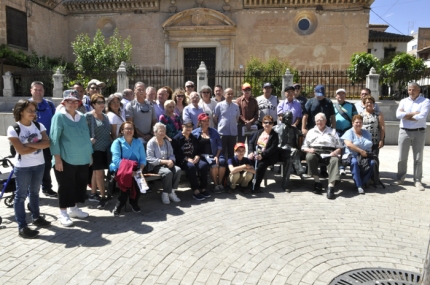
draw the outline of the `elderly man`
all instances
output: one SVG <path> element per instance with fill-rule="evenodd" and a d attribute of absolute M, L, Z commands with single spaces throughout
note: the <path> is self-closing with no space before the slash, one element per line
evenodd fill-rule
<path fill-rule="evenodd" d="M 215 102 L 219 103 L 225 100 L 223 87 L 220 85 L 215 85 L 214 89 L 214 93 L 215 97 L 211 100 L 217 101 Z"/>
<path fill-rule="evenodd" d="M 146 98 L 146 94 L 145 85 L 143 82 L 137 82 L 134 87 L 135 99 L 130 102 L 126 108 L 126 117 L 127 121 L 135 122 L 134 123 L 137 130 L 137 135 L 142 142 L 145 143 L 149 141 L 153 136 L 153 132 L 152 127 L 157 121 L 156 114 L 154 108 Z"/>
<path fill-rule="evenodd" d="M 299 102 L 301 106 L 302 114 L 304 114 L 304 111 L 306 103 L 308 99 L 304 96 L 302 94 L 302 89 L 300 84 L 296 83 L 294 83 L 293 86 L 295 90 L 294 94 L 295 100 Z M 300 121 L 297 126 L 297 127 L 300 131 L 302 127 L 302 121 Z"/>
<path fill-rule="evenodd" d="M 262 123 L 264 116 L 269 115 L 273 117 L 275 119 L 277 116 L 277 109 L 279 102 L 279 98 L 278 100 L 277 96 L 272 95 L 272 93 L 273 87 L 271 83 L 268 82 L 263 84 L 263 94 L 260 96 L 256 98 L 256 99 L 258 103 L 259 114 L 258 121 L 257 123 L 259 128 L 263 128 Z"/>
<path fill-rule="evenodd" d="M 252 96 L 252 91 L 250 83 L 244 83 L 242 86 L 242 96 L 237 99 L 236 103 L 239 107 L 240 113 L 240 117 L 238 125 L 238 142 L 245 143 L 246 137 L 251 136 L 251 134 L 244 134 L 244 126 L 249 132 L 254 125 L 255 127 L 255 132 L 257 129 L 255 125 L 258 119 L 259 112 L 257 100 Z"/>
<path fill-rule="evenodd" d="M 302 151 L 306 152 L 306 159 L 308 166 L 308 175 L 313 176 L 315 181 L 313 193 L 317 194 L 321 194 L 322 190 L 322 184 L 319 179 L 318 172 L 318 166 L 319 162 L 328 162 L 328 182 L 327 199 L 335 199 L 334 186 L 336 181 L 340 180 L 339 168 L 342 143 L 336 132 L 336 130 L 326 126 L 327 119 L 324 113 L 318 113 L 315 117 L 316 124 L 307 134 L 302 146 Z"/>
<path fill-rule="evenodd" d="M 194 82 L 191 81 L 187 81 L 185 84 L 185 94 L 188 98 L 189 100 L 190 98 L 190 96 L 193 91 L 194 93 L 194 89 L 195 87 Z"/>
<path fill-rule="evenodd" d="M 425 143 L 426 131 L 426 120 L 430 107 L 430 100 L 420 95 L 420 86 L 416 83 L 413 82 L 408 84 L 408 91 L 409 97 L 402 99 L 399 104 L 398 108 L 396 112 L 396 116 L 400 121 L 400 126 L 398 142 L 399 150 L 399 159 L 396 185 L 403 185 L 407 170 L 408 155 L 411 145 L 412 147 L 414 164 L 414 181 L 416 189 L 423 192 L 425 189 L 421 183 L 422 175 L 422 170 L 423 152 Z"/>
<path fill-rule="evenodd" d="M 183 121 L 187 121 L 191 120 L 193 123 L 193 129 L 197 128 L 198 126 L 198 115 L 205 112 L 203 110 L 199 105 L 200 97 L 198 93 L 196 92 L 191 92 L 190 96 L 190 100 L 191 104 L 188 105 L 184 108 L 183 113 Z"/>
<path fill-rule="evenodd" d="M 286 86 L 284 90 L 285 98 L 283 102 L 278 105 L 277 110 L 277 114 L 279 121 L 282 121 L 282 115 L 288 111 L 289 111 L 293 114 L 291 126 L 296 127 L 299 125 L 302 118 L 302 108 L 299 102 L 295 100 L 294 99 L 295 90 L 293 86 Z"/>
<path fill-rule="evenodd" d="M 105 87 L 106 85 L 105 83 L 100 81 L 96 79 L 93 79 L 89 81 L 89 82 L 86 90 L 88 95 L 86 95 L 84 96 L 82 101 L 87 111 L 88 112 L 92 110 L 91 104 L 90 99 L 91 101 L 91 96 L 97 93 L 101 94 L 101 89 Z"/>
<path fill-rule="evenodd" d="M 161 115 L 163 115 L 165 111 L 164 106 L 164 104 L 168 97 L 168 94 L 167 89 L 163 88 L 160 88 L 157 92 L 157 101 L 153 104 L 156 114 L 157 121 L 159 121 L 160 114 Z"/>
<path fill-rule="evenodd" d="M 78 98 L 78 99 L 82 101 L 84 97 L 85 93 L 85 91 L 82 84 L 79 82 L 75 82 L 75 84 L 71 87 L 77 92 Z M 83 113 L 85 113 L 87 112 L 86 107 L 82 104 L 76 109 L 79 111 Z M 57 110 L 58 110 L 64 107 L 62 104 L 60 104 L 57 106 Z"/>
<path fill-rule="evenodd" d="M 150 103 L 154 105 L 156 103 L 157 91 L 154 87 L 150 86 L 149 85 L 146 89 L 147 97 L 147 99 Z"/>
<path fill-rule="evenodd" d="M 122 93 L 122 98 L 121 102 L 123 105 L 124 110 L 130 102 L 134 99 L 134 94 L 133 90 L 126 88 L 128 89 L 124 89 Z"/>
<path fill-rule="evenodd" d="M 371 90 L 368 88 L 363 88 L 360 93 L 360 101 L 356 103 L 355 104 L 356 109 L 359 115 L 361 113 L 365 110 L 365 107 L 362 102 L 362 101 L 365 96 L 370 95 L 371 97 Z M 379 115 L 380 111 L 379 107 L 377 103 L 376 102 L 374 105 L 374 112 Z"/>

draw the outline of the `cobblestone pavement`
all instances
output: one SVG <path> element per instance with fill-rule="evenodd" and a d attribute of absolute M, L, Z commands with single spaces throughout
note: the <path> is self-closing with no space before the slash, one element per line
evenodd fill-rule
<path fill-rule="evenodd" d="M 7 208 L 1 200 L 0 213 L 3 220 L 0 231 L 0 283 L 6 284 L 252 284 L 327 285 L 336 276 L 350 270 L 368 267 L 385 267 L 418 272 L 422 269 L 429 239 L 429 203 L 430 187 L 423 192 L 416 191 L 408 174 L 409 183 L 402 187 L 391 185 L 397 168 L 397 146 L 387 146 L 381 152 L 381 177 L 387 188 L 367 189 L 365 195 L 358 195 L 354 189 L 349 171 L 345 180 L 338 186 L 335 200 L 328 200 L 324 195 L 318 196 L 310 192 L 313 184 L 311 180 L 301 181 L 294 176 L 292 193 L 283 192 L 279 186 L 282 179 L 274 172 L 268 171 L 269 178 L 265 193 L 257 195 L 227 194 L 215 194 L 207 200 L 200 202 L 193 200 L 184 175 L 178 196 L 183 200 L 178 204 L 162 205 L 158 191 L 141 196 L 140 204 L 143 212 L 136 214 L 129 209 L 122 217 L 114 218 L 109 211 L 113 208 L 114 200 L 110 200 L 106 210 L 96 210 L 96 203 L 86 202 L 82 208 L 90 213 L 90 217 L 84 220 L 75 220 L 75 227 L 63 228 L 57 220 L 58 211 L 56 198 L 48 198 L 41 194 L 41 211 L 53 224 L 50 228 L 40 229 L 41 235 L 32 241 L 19 238 L 12 208 Z M 423 184 L 429 185 L 430 147 L 426 147 Z M 0 153 L 8 154 L 7 140 L 0 136 Z M 411 162 L 408 173 L 412 173 Z M 155 183 L 154 188 L 162 186 Z"/>

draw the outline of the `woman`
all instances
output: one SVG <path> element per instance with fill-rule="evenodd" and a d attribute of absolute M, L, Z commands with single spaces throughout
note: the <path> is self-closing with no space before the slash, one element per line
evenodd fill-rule
<path fill-rule="evenodd" d="M 357 158 L 359 153 L 363 158 L 367 158 L 367 152 L 370 152 L 372 149 L 372 135 L 367 130 L 363 129 L 363 117 L 360 115 L 355 115 L 352 119 L 352 128 L 345 132 L 345 133 L 342 137 L 346 146 L 345 150 L 345 154 L 350 154 L 352 157 L 350 166 L 353 179 L 357 187 L 359 194 L 364 194 L 363 186 L 371 177 L 373 173 L 373 166 L 375 162 L 374 160 L 368 160 L 370 167 L 367 172 L 361 172 L 359 166 Z"/>
<path fill-rule="evenodd" d="M 169 86 L 164 86 L 160 88 L 165 89 L 166 89 L 166 90 L 168 94 L 168 96 L 166 100 L 172 100 L 173 91 L 171 87 Z"/>
<path fill-rule="evenodd" d="M 138 140 L 136 129 L 134 123 L 127 121 L 120 126 L 118 138 L 113 142 L 111 147 L 112 157 L 112 161 L 109 166 L 110 171 L 116 172 L 119 170 L 122 159 L 129 160 L 136 163 L 136 169 L 140 169 L 141 174 L 146 164 L 146 154 L 143 145 L 139 139 Z M 121 192 L 115 207 L 112 212 L 114 216 L 119 216 L 121 209 L 126 203 L 127 199 L 129 199 L 130 206 L 135 213 L 140 212 L 140 208 L 138 205 L 138 200 L 140 196 L 139 188 L 136 184 L 134 178 L 132 178 L 132 187 L 127 189 L 120 186 Z M 130 175 L 134 175 L 134 170 L 129 173 L 125 173 L 130 179 Z"/>
<path fill-rule="evenodd" d="M 147 151 L 148 171 L 159 174 L 162 178 L 163 186 L 163 190 L 161 198 L 164 204 L 169 204 L 170 200 L 174 202 L 180 202 L 181 200 L 177 197 L 176 193 L 181 175 L 181 171 L 180 167 L 174 165 L 176 161 L 172 146 L 166 136 L 166 126 L 159 122 L 153 126 L 154 137 L 150 139 L 147 145 Z"/>
<path fill-rule="evenodd" d="M 254 188 L 254 191 L 258 193 L 262 193 L 260 185 L 264 177 L 267 168 L 275 163 L 279 160 L 278 153 L 279 135 L 273 129 L 274 121 L 271 115 L 264 116 L 262 121 L 263 129 L 261 129 L 253 135 L 248 145 L 248 151 L 249 153 L 248 158 L 253 160 L 257 159 L 258 163 L 256 171 L 256 180 Z"/>
<path fill-rule="evenodd" d="M 118 137 L 119 129 L 122 123 L 125 122 L 125 118 L 123 115 L 122 109 L 121 96 L 116 94 L 113 94 L 108 97 L 107 102 L 107 106 L 106 110 L 107 116 L 108 117 L 111 128 L 111 136 L 112 140 L 114 140 Z"/>
<path fill-rule="evenodd" d="M 215 108 L 217 104 L 216 100 L 211 100 L 212 89 L 208 86 L 203 86 L 200 90 L 200 95 L 202 100 L 199 103 L 199 105 L 203 110 L 209 117 L 209 127 L 217 129 L 217 126 L 214 125 L 213 115 L 215 112 Z"/>
<path fill-rule="evenodd" d="M 368 95 L 362 98 L 362 102 L 365 107 L 364 111 L 360 114 L 363 119 L 363 128 L 371 133 L 372 137 L 372 152 L 377 155 L 379 155 L 379 149 L 384 146 L 385 130 L 385 122 L 384 117 L 382 113 L 376 113 L 374 109 L 375 100 L 372 96 Z"/>
<path fill-rule="evenodd" d="M 62 104 L 66 107 L 55 113 L 52 119 L 50 134 L 51 142 L 50 150 L 54 158 L 54 171 L 58 184 L 58 196 L 60 211 L 59 221 L 64 226 L 72 226 L 73 222 L 70 218 L 85 218 L 89 215 L 77 207 L 77 203 L 83 203 L 87 197 L 86 192 L 86 188 L 89 170 L 89 165 L 92 164 L 92 147 L 89 133 L 89 129 L 85 118 L 82 113 L 76 111 L 78 107 L 82 103 L 74 94 L 70 94 L 63 98 Z"/>
<path fill-rule="evenodd" d="M 209 127 L 210 121 L 208 114 L 203 113 L 198 116 L 200 127 L 194 130 L 192 133 L 197 139 L 200 145 L 200 154 L 201 158 L 205 160 L 210 167 L 210 174 L 215 185 L 214 192 L 220 192 L 224 190 L 223 181 L 226 169 L 226 162 L 223 154 L 222 153 L 222 142 L 219 133 L 213 128 Z"/>
<path fill-rule="evenodd" d="M 27 100 L 19 100 L 15 106 L 13 112 L 14 118 L 17 123 L 7 129 L 7 136 L 16 151 L 14 166 L 14 170 L 16 189 L 14 200 L 14 209 L 15 215 L 18 225 L 19 235 L 24 238 L 32 238 L 38 235 L 39 231 L 30 229 L 27 224 L 24 203 L 29 193 L 30 206 L 32 217 L 33 225 L 40 227 L 49 227 L 51 223 L 40 216 L 39 199 L 39 192 L 44 172 L 45 162 L 42 150 L 50 146 L 50 141 L 43 124 L 33 122 L 36 118 L 37 103 Z"/>
<path fill-rule="evenodd" d="M 166 100 L 164 104 L 165 112 L 164 114 L 160 115 L 159 120 L 159 122 L 163 123 L 165 126 L 166 130 L 166 134 L 169 139 L 173 138 L 176 134 L 180 132 L 182 128 L 182 124 L 179 115 L 174 112 L 175 108 L 175 102 L 172 100 Z"/>
<path fill-rule="evenodd" d="M 184 108 L 188 105 L 187 98 L 185 95 L 185 91 L 181 88 L 177 88 L 173 94 L 173 98 L 172 99 L 175 103 L 176 104 L 174 112 L 178 115 L 179 115 L 180 118 L 182 118 L 182 113 Z"/>
<path fill-rule="evenodd" d="M 181 169 L 185 171 L 190 182 L 193 193 L 193 198 L 200 201 L 211 196 L 207 190 L 206 192 L 208 171 L 209 167 L 207 163 L 201 159 L 199 143 L 196 137 L 191 134 L 193 128 L 193 124 L 191 120 L 184 120 L 182 127 L 182 132 L 177 134 L 172 140 L 172 144 L 176 160 L 176 164 L 181 167 Z M 200 185 L 197 176 L 197 171 L 200 171 Z"/>
<path fill-rule="evenodd" d="M 93 110 L 85 114 L 93 147 L 93 152 L 92 157 L 93 161 L 92 168 L 91 189 L 91 193 L 88 200 L 94 202 L 99 202 L 97 209 L 104 209 L 107 202 L 105 195 L 104 170 L 108 168 L 109 163 L 107 160 L 108 155 L 107 150 L 108 152 L 111 142 L 111 126 L 108 117 L 102 112 L 105 108 L 105 98 L 100 94 L 97 93 L 91 96 L 91 105 Z M 100 191 L 101 197 L 96 192 L 97 187 Z"/>

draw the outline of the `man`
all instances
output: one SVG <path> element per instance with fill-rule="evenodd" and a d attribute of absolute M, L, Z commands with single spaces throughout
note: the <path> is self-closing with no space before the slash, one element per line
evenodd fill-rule
<path fill-rule="evenodd" d="M 353 116 L 357 114 L 356 106 L 349 102 L 345 101 L 346 95 L 345 89 L 338 89 L 336 92 L 337 103 L 334 104 L 336 123 L 336 130 L 339 137 L 341 137 L 346 131 L 352 127 L 352 120 Z M 346 175 L 345 168 L 342 164 L 340 167 L 340 175 Z"/>
<path fill-rule="evenodd" d="M 85 93 L 85 91 L 81 83 L 80 82 L 76 82 L 73 86 L 72 88 L 76 91 L 77 91 L 78 99 L 82 101 L 84 97 Z M 83 113 L 87 113 L 86 108 L 83 104 L 80 104 L 77 110 Z M 62 106 L 63 107 L 65 107 L 61 104 L 58 105 L 57 108 L 58 111 L 58 107 Z"/>
<path fill-rule="evenodd" d="M 243 131 L 244 127 L 249 131 L 251 131 L 251 127 L 255 126 L 258 119 L 259 110 L 258 109 L 258 103 L 256 99 L 252 95 L 252 91 L 250 83 L 244 83 L 242 86 L 242 96 L 237 99 L 236 103 L 239 107 L 240 112 L 240 116 L 238 126 L 238 142 L 245 143 L 246 137 L 250 136 L 250 134 L 244 135 Z"/>
<path fill-rule="evenodd" d="M 155 88 L 151 86 L 148 86 L 146 90 L 147 95 L 147 99 L 151 104 L 155 104 L 156 102 L 156 100 L 157 92 Z"/>
<path fill-rule="evenodd" d="M 293 114 L 291 126 L 296 127 L 299 125 L 302 119 L 302 108 L 299 102 L 295 100 L 294 99 L 295 90 L 293 86 L 286 86 L 284 90 L 285 98 L 283 102 L 278 105 L 277 110 L 277 114 L 279 121 L 282 121 L 282 118 L 285 112 L 289 111 Z"/>
<path fill-rule="evenodd" d="M 256 172 L 250 160 L 245 156 L 246 150 L 244 143 L 237 143 L 234 147 L 235 155 L 231 158 L 228 159 L 228 165 L 230 172 L 229 176 L 230 188 L 229 194 L 230 193 L 235 190 L 237 185 L 240 185 L 242 192 L 247 193 L 249 192 L 248 185 L 252 179 Z"/>
<path fill-rule="evenodd" d="M 156 115 L 154 108 L 146 98 L 146 94 L 145 85 L 143 82 L 137 82 L 134 87 L 135 99 L 130 102 L 127 106 L 126 111 L 126 117 L 127 121 L 135 122 L 134 123 L 137 130 L 137 135 L 143 143 L 147 143 L 153 135 L 152 126 L 157 122 Z"/>
<path fill-rule="evenodd" d="M 240 116 L 239 108 L 237 104 L 233 103 L 234 92 L 232 88 L 227 88 L 225 91 L 225 100 L 217 104 L 215 108 L 214 115 L 214 122 L 216 126 L 217 124 L 219 134 L 221 135 L 222 144 L 222 148 L 224 152 L 224 155 L 227 159 L 231 159 L 234 155 L 234 148 L 238 132 L 237 124 Z"/>
<path fill-rule="evenodd" d="M 371 97 L 371 90 L 368 88 L 363 88 L 360 93 L 360 101 L 356 103 L 355 104 L 356 109 L 358 113 L 359 114 L 360 114 L 364 111 L 365 107 L 362 102 L 362 100 L 365 96 L 370 95 Z M 379 115 L 380 111 L 379 107 L 377 103 L 376 102 L 374 105 L 374 110 L 377 115 L 378 113 Z"/>
<path fill-rule="evenodd" d="M 407 171 L 407 165 L 409 149 L 412 146 L 414 164 L 414 181 L 416 189 L 423 192 L 425 189 L 421 183 L 422 175 L 422 170 L 423 152 L 425 143 L 426 131 L 426 120 L 430 107 L 430 100 L 420 95 L 420 86 L 416 83 L 413 82 L 408 84 L 408 91 L 409 97 L 401 100 L 395 115 L 400 121 L 400 126 L 398 142 L 399 148 L 399 157 L 397 179 L 396 184 L 399 185 L 403 184 Z"/>
<path fill-rule="evenodd" d="M 125 110 L 127 106 L 134 98 L 134 94 L 133 90 L 127 88 L 123 90 L 122 94 L 122 98 L 121 102 L 123 105 L 123 109 Z"/>
<path fill-rule="evenodd" d="M 302 146 L 302 151 L 306 152 L 306 159 L 308 166 L 308 175 L 313 176 L 315 181 L 313 193 L 317 194 L 321 194 L 322 190 L 322 184 L 319 179 L 318 172 L 318 163 L 326 160 L 328 163 L 328 182 L 327 199 L 335 199 L 334 188 L 335 182 L 340 180 L 339 167 L 340 162 L 339 158 L 341 154 L 342 143 L 336 132 L 336 130 L 326 126 L 327 119 L 324 113 L 317 113 L 315 117 L 316 124 L 307 134 Z"/>
<path fill-rule="evenodd" d="M 307 98 L 301 94 L 301 85 L 297 83 L 294 83 L 293 86 L 295 90 L 294 94 L 295 100 L 299 102 L 301 106 L 302 114 L 304 114 L 305 105 L 307 101 Z M 297 127 L 300 131 L 302 127 L 302 120 L 299 120 L 301 121 L 297 124 Z"/>
<path fill-rule="evenodd" d="M 185 94 L 188 98 L 189 99 L 190 99 L 190 95 L 193 91 L 194 93 L 194 82 L 190 81 L 187 81 L 185 84 Z"/>
<path fill-rule="evenodd" d="M 263 85 L 263 94 L 256 99 L 258 103 L 259 115 L 257 124 L 260 129 L 263 128 L 262 123 L 263 117 L 267 115 L 271 115 L 274 120 L 276 125 L 277 109 L 279 102 L 277 96 L 272 95 L 272 92 L 273 88 L 272 84 L 268 82 Z"/>
<path fill-rule="evenodd" d="M 101 94 L 101 89 L 105 87 L 106 85 L 105 83 L 100 81 L 96 79 L 91 79 L 93 80 L 90 80 L 87 86 L 87 95 L 84 96 L 82 101 L 87 111 L 88 112 L 92 110 L 91 104 L 90 100 L 92 95 L 97 93 Z"/>
<path fill-rule="evenodd" d="M 165 111 L 164 106 L 164 104 L 168 97 L 168 93 L 166 89 L 164 88 L 160 88 L 157 92 L 157 101 L 153 104 L 156 114 L 157 122 L 159 119 L 160 115 L 163 115 Z"/>
<path fill-rule="evenodd" d="M 223 87 L 220 85 L 216 85 L 214 89 L 215 98 L 211 99 L 217 102 L 218 103 L 225 100 Z"/>
<path fill-rule="evenodd" d="M 51 120 L 54 115 L 56 110 L 54 105 L 51 101 L 44 99 L 44 86 L 42 82 L 38 81 L 31 82 L 31 87 L 30 91 L 32 96 L 33 97 L 28 100 L 33 101 L 37 104 L 36 114 L 37 118 L 37 122 L 41 123 L 45 126 L 46 130 L 46 134 L 50 135 Z M 50 173 L 52 166 L 51 162 L 52 158 L 49 146 L 48 148 L 43 149 L 43 153 L 45 161 L 45 167 L 42 182 L 42 191 L 46 196 L 51 197 L 56 197 L 57 193 L 52 190 L 52 181 Z"/>
<path fill-rule="evenodd" d="M 186 106 L 183 110 L 183 121 L 191 120 L 193 123 L 193 129 L 198 128 L 198 116 L 202 113 L 204 113 L 203 109 L 199 106 L 200 97 L 198 93 L 196 92 L 191 92 L 190 97 L 190 104 Z"/>

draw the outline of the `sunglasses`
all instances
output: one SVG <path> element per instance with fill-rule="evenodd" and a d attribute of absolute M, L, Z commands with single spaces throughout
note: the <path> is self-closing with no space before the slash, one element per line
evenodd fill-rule
<path fill-rule="evenodd" d="M 90 87 L 91 90 L 99 90 L 99 88 L 97 87 Z"/>
<path fill-rule="evenodd" d="M 194 88 L 194 85 L 189 85 L 187 86 L 185 87 L 187 88 Z"/>
<path fill-rule="evenodd" d="M 262 123 L 266 125 L 267 124 L 272 125 L 274 123 L 272 122 L 271 122 L 266 121 Z"/>
<path fill-rule="evenodd" d="M 200 93 L 205 94 L 210 94 L 210 91 L 203 91 Z"/>
<path fill-rule="evenodd" d="M 105 101 L 96 101 L 96 104 L 101 105 L 105 104 Z"/>
<path fill-rule="evenodd" d="M 251 91 L 251 88 L 247 88 L 245 89 L 243 90 L 245 91 Z"/>
<path fill-rule="evenodd" d="M 151 107 L 147 104 L 143 104 L 145 105 L 140 105 L 140 110 L 142 113 L 146 113 L 149 112 L 150 108 Z"/>
<path fill-rule="evenodd" d="M 296 90 L 302 89 L 299 87 L 295 87 L 295 91 Z"/>
<path fill-rule="evenodd" d="M 178 95 L 175 97 L 180 98 L 184 98 L 186 96 L 184 95 Z"/>

